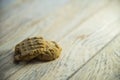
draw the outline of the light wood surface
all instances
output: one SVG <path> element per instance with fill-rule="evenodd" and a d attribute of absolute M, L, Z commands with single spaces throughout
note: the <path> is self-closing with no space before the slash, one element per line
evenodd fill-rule
<path fill-rule="evenodd" d="M 120 60 L 119 53 L 120 47 L 119 43 L 120 39 L 119 37 L 120 33 L 120 0 L 58 0 L 3 0 L 1 1 L 0 12 L 0 80 L 65 80 L 69 79 L 76 80 L 114 80 L 120 80 L 119 68 L 120 69 L 119 65 L 120 65 L 119 58 Z M 42 36 L 48 40 L 53 40 L 59 43 L 63 48 L 61 56 L 57 60 L 49 62 L 38 62 L 27 64 L 22 63 L 17 65 L 13 63 L 13 59 L 14 49 L 15 45 L 26 38 L 34 36 Z M 103 60 L 109 61 L 105 65 L 102 63 L 106 63 Z M 114 60 L 112 62 L 111 58 Z M 117 53 L 113 52 L 117 51 Z"/>
<path fill-rule="evenodd" d="M 76 73 L 69 77 L 70 79 L 71 80 L 120 80 L 120 34 L 118 37 L 109 44 L 102 50 L 96 54 L 97 55 L 90 60 L 85 63 L 85 65 L 80 68 L 81 69 L 76 72 Z"/>

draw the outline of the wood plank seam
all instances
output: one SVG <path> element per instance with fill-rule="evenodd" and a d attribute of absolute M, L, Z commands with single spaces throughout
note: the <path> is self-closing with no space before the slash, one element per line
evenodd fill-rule
<path fill-rule="evenodd" d="M 70 80 L 120 80 L 120 35 L 114 40 L 106 47 L 96 56 L 88 63 L 82 68 L 72 77 L 71 76 Z"/>
<path fill-rule="evenodd" d="M 106 47 L 114 40 L 120 35 L 120 33 L 119 33 L 115 36 L 104 46 L 97 52 L 94 54 L 96 55 L 94 55 L 86 62 L 81 66 L 73 73 L 66 79 L 68 80 L 72 77 L 82 68 L 88 63 L 96 56 Z"/>

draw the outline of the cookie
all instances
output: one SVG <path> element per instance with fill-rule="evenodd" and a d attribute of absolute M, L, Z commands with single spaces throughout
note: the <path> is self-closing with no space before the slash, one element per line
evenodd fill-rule
<path fill-rule="evenodd" d="M 59 57 L 60 54 L 62 49 L 61 50 L 61 46 L 60 48 L 59 46 L 56 42 L 52 41 L 47 41 L 41 37 L 35 37 L 31 38 L 28 38 L 24 40 L 15 46 L 15 50 L 14 59 L 15 62 L 24 61 L 29 61 L 35 58 L 42 61 L 48 61 L 53 60 Z"/>
<path fill-rule="evenodd" d="M 62 49 L 56 42 L 51 41 L 51 42 L 46 43 L 48 44 L 48 47 L 44 50 L 46 51 L 43 51 L 38 57 L 37 55 L 37 59 L 38 59 L 42 61 L 48 61 L 53 60 L 59 57 Z"/>
<path fill-rule="evenodd" d="M 43 48 L 47 46 L 45 40 L 41 37 L 32 37 L 34 38 L 29 38 L 24 40 L 18 44 L 16 45 L 15 49 L 15 53 L 14 57 L 15 61 L 28 61 L 34 58 L 39 55 L 42 49 Z"/>

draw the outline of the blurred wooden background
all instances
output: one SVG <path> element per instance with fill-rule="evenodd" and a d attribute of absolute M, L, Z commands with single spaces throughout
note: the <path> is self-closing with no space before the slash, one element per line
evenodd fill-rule
<path fill-rule="evenodd" d="M 0 80 L 120 80 L 120 0 L 0 0 Z M 42 36 L 48 40 L 54 40 L 62 46 L 63 50 L 61 56 L 57 60 L 49 62 L 41 63 L 43 62 L 37 62 L 29 64 L 19 64 L 17 65 L 13 63 L 14 46 L 18 43 L 26 38 L 35 36 Z"/>

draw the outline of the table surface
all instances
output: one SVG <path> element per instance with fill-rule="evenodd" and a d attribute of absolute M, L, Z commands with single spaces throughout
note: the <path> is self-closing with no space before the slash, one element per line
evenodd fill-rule
<path fill-rule="evenodd" d="M 0 5 L 0 80 L 120 80 L 120 0 L 1 0 Z M 14 64 L 13 61 L 14 49 L 15 45 L 26 38 L 35 36 L 42 36 L 48 40 L 53 40 L 59 43 L 62 47 L 62 51 L 61 56 L 57 59 L 53 61 L 47 62 L 37 62 L 25 64 L 26 63 Z"/>

